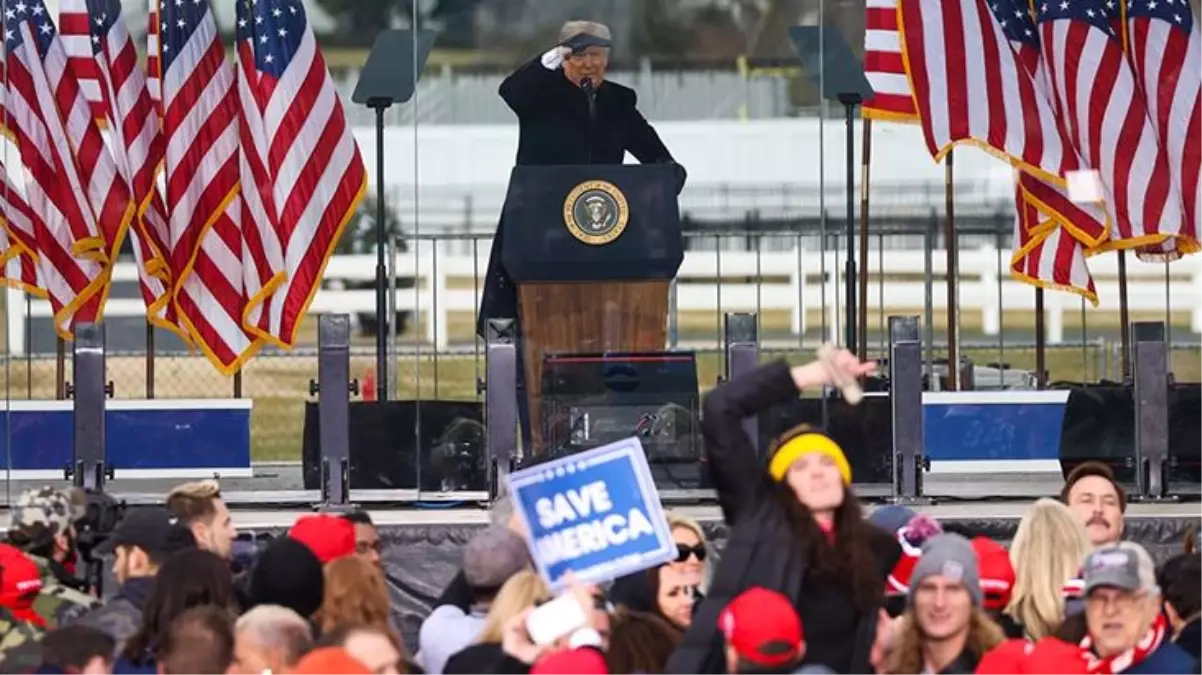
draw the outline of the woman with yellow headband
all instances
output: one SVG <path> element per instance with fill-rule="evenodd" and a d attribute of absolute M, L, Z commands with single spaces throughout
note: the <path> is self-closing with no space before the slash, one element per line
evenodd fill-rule
<path fill-rule="evenodd" d="M 733 598 L 754 585 L 778 591 L 791 599 L 803 623 L 807 646 L 805 664 L 821 664 L 839 673 L 873 672 L 868 660 L 879 615 L 885 599 L 885 579 L 901 554 L 897 540 L 867 522 L 851 489 L 851 468 L 843 451 L 831 437 L 806 425 L 789 430 L 774 441 L 764 459 L 741 427 L 743 419 L 796 399 L 799 393 L 867 375 L 875 370 L 875 363 L 863 363 L 844 349 L 829 360 L 793 367 L 783 362 L 771 363 L 715 389 L 705 399 L 702 424 L 709 470 L 730 534 L 706 598 L 698 609 L 688 633 L 668 664 L 667 673 L 724 673 L 723 642 L 717 626 L 718 615 Z"/>

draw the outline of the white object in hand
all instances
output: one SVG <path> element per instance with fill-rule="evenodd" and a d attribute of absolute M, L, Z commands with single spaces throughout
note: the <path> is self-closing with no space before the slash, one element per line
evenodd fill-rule
<path fill-rule="evenodd" d="M 1104 201 L 1102 185 L 1098 171 L 1091 169 L 1066 172 L 1067 189 L 1070 200 L 1076 203 L 1099 203 Z"/>
<path fill-rule="evenodd" d="M 542 55 L 541 59 L 541 63 L 547 70 L 554 70 L 561 67 L 567 54 L 571 54 L 571 48 L 561 45 L 553 48 Z"/>
<path fill-rule="evenodd" d="M 527 632 L 532 642 L 537 645 L 550 645 L 560 638 L 571 634 L 587 625 L 588 619 L 576 598 L 568 592 L 538 607 L 527 617 L 526 625 Z"/>
<path fill-rule="evenodd" d="M 819 362 L 826 368 L 832 381 L 840 390 L 845 401 L 851 405 L 858 405 L 863 397 L 863 392 L 856 378 L 848 375 L 837 363 L 838 350 L 832 343 L 825 343 L 818 350 L 817 354 Z"/>

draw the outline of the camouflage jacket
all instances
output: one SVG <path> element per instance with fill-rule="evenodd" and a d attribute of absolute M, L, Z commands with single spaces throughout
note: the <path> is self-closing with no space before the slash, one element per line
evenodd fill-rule
<path fill-rule="evenodd" d="M 5 608 L 0 607 L 0 673 L 25 673 L 32 672 L 40 666 L 41 658 L 40 641 L 44 633 L 40 627 L 18 620 Z"/>
<path fill-rule="evenodd" d="M 141 628 L 143 614 L 142 610 L 153 583 L 153 577 L 128 579 L 113 597 L 109 598 L 103 605 L 84 614 L 77 623 L 98 629 L 113 637 L 116 642 L 115 653 L 119 654 L 124 648 L 125 643 Z"/>
<path fill-rule="evenodd" d="M 71 623 L 90 610 L 100 606 L 100 601 L 91 596 L 69 587 L 61 583 L 46 559 L 29 555 L 41 572 L 43 586 L 33 604 L 34 611 L 44 619 L 48 628 L 51 629 Z"/>

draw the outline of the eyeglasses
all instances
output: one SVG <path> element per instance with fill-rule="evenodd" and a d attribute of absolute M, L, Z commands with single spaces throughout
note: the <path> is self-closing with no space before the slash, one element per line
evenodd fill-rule
<path fill-rule="evenodd" d="M 692 547 L 681 544 L 677 544 L 677 554 L 676 562 L 686 562 L 691 555 L 695 555 L 699 562 L 704 562 L 706 558 L 707 554 L 706 548 L 703 544 Z"/>

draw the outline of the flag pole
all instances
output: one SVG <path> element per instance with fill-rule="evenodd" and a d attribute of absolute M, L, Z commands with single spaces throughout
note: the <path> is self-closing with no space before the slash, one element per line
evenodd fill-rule
<path fill-rule="evenodd" d="M 1124 382 L 1128 381 L 1131 376 L 1130 343 L 1130 317 L 1129 312 L 1126 255 L 1126 250 L 1118 250 L 1118 257 L 1120 322 L 1121 338 L 1121 361 L 1122 373 Z"/>
<path fill-rule="evenodd" d="M 868 311 L 867 307 L 868 281 L 869 189 L 871 153 L 872 119 L 861 114 L 862 122 L 861 190 L 860 238 L 859 281 L 859 325 L 858 336 L 859 340 L 857 353 L 860 360 L 866 360 Z"/>
<path fill-rule="evenodd" d="M 1046 360 L 1046 335 L 1044 301 L 1044 289 L 1038 286 L 1035 290 L 1035 350 L 1037 389 L 1042 390 L 1046 388 L 1047 381 Z"/>
<path fill-rule="evenodd" d="M 66 400 L 65 373 L 65 341 L 61 336 L 56 339 L 56 400 Z"/>
<path fill-rule="evenodd" d="M 155 369 L 155 340 L 154 327 L 148 317 L 146 324 L 146 330 L 145 334 L 146 344 L 146 395 L 147 399 L 154 399 L 155 395 L 154 391 Z"/>
<path fill-rule="evenodd" d="M 945 200 L 946 218 L 945 241 L 946 251 L 948 342 L 948 370 L 949 390 L 960 391 L 960 381 L 958 355 L 958 309 L 956 305 L 958 268 L 958 248 L 955 225 L 954 202 L 954 150 L 949 150 L 944 160 L 945 170 Z"/>

